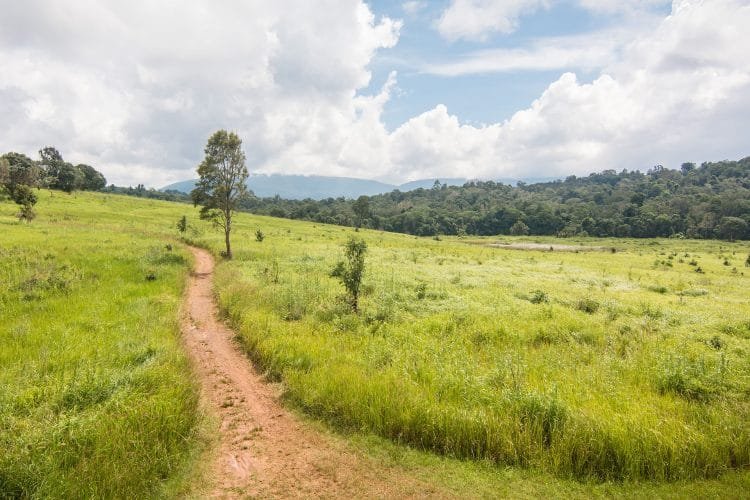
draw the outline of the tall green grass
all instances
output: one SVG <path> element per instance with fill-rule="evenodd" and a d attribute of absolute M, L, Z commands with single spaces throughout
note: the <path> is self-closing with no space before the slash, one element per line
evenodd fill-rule
<path fill-rule="evenodd" d="M 741 265 L 748 249 L 741 245 L 692 241 L 584 241 L 590 244 L 616 248 L 615 252 L 560 252 L 511 250 L 487 247 L 448 237 L 438 241 L 361 230 L 370 248 L 361 315 L 352 314 L 341 300 L 342 288 L 327 275 L 341 254 L 341 245 L 351 230 L 257 218 L 239 225 L 237 259 L 219 268 L 216 288 L 221 305 L 238 330 L 249 352 L 272 378 L 285 381 L 288 399 L 305 411 L 345 428 L 364 430 L 407 444 L 455 457 L 488 460 L 501 464 L 533 468 L 580 480 L 678 480 L 714 477 L 750 466 L 750 323 L 749 279 Z M 267 234 L 263 243 L 250 238 L 257 225 Z M 698 260 L 702 273 L 689 263 Z"/>
<path fill-rule="evenodd" d="M 197 391 L 179 341 L 178 313 L 190 255 L 170 238 L 173 208 L 105 195 L 69 195 L 40 191 L 39 218 L 29 225 L 14 220 L 15 206 L 0 202 L 0 449 L 0 498 L 137 498 L 170 495 L 181 489 L 199 446 Z"/>
<path fill-rule="evenodd" d="M 220 302 L 253 359 L 274 379 L 283 380 L 290 403 L 341 428 L 378 434 L 393 442 L 456 457 L 486 459 L 470 463 L 431 458 L 400 446 L 368 445 L 370 452 L 387 454 L 386 467 L 414 456 L 403 464 L 430 481 L 448 481 L 458 492 L 491 495 L 656 496 L 706 495 L 737 496 L 747 487 L 750 347 L 747 246 L 717 242 L 586 240 L 582 243 L 618 248 L 615 254 L 496 250 L 449 237 L 439 241 L 367 231 L 358 232 L 370 246 L 360 314 L 355 316 L 340 299 L 344 289 L 328 276 L 352 230 L 239 214 L 234 231 L 235 261 L 219 265 L 216 288 Z M 219 251 L 222 243 L 189 206 L 98 194 L 66 195 L 41 191 L 37 220 L 29 226 L 14 221 L 15 205 L 0 203 L 0 497 L 173 497 L 185 489 L 200 445 L 196 392 L 181 348 L 175 323 L 189 256 L 173 238 L 178 217 L 188 215 L 190 242 Z M 630 479 L 670 480 L 669 484 L 631 483 Z M 256 242 L 255 230 L 264 231 L 265 241 Z"/>

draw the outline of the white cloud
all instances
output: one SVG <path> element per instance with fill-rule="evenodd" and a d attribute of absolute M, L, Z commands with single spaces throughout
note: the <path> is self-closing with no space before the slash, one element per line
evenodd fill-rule
<path fill-rule="evenodd" d="M 406 123 L 393 134 L 393 159 L 405 158 L 437 176 L 499 177 L 503 175 L 525 175 L 583 173 L 609 168 L 644 168 L 654 164 L 677 165 L 683 161 L 742 157 L 750 153 L 745 136 L 750 108 L 750 52 L 744 49 L 750 45 L 750 5 L 741 0 L 715 0 L 711 2 L 675 2 L 672 14 L 653 31 L 636 37 L 622 48 L 622 55 L 604 67 L 600 77 L 590 83 L 580 83 L 574 73 L 566 73 L 555 82 L 527 109 L 518 112 L 506 122 L 482 127 L 463 126 L 441 106 Z"/>
<path fill-rule="evenodd" d="M 614 14 L 637 15 L 657 7 L 667 6 L 671 4 L 671 0 L 577 0 L 577 3 L 583 8 L 596 13 L 603 14 Z"/>
<path fill-rule="evenodd" d="M 529 70 L 542 71 L 572 69 L 594 70 L 604 68 L 618 58 L 618 53 L 627 43 L 631 42 L 635 34 L 651 28 L 651 24 L 644 24 L 636 28 L 624 29 L 620 28 L 580 35 L 540 38 L 521 48 L 503 48 L 474 51 L 456 60 L 425 65 L 421 70 L 425 73 L 446 76 L 453 76 L 500 72 L 524 71 Z"/>
<path fill-rule="evenodd" d="M 452 0 L 450 4 L 442 13 L 436 24 L 436 28 L 443 37 L 452 41 L 463 39 L 478 41 L 483 41 L 492 33 L 508 34 L 518 29 L 518 21 L 520 16 L 547 6 L 551 3 L 547 0 Z"/>
<path fill-rule="evenodd" d="M 31 0 L 4 6 L 0 24 L 0 110 L 0 151 L 17 150 L 29 153 L 52 143 L 71 161 L 91 161 L 115 183 L 158 183 L 192 177 L 208 135 L 218 128 L 234 129 L 243 137 L 252 168 L 264 170 L 329 168 L 366 114 L 357 91 L 369 85 L 371 76 L 368 66 L 377 50 L 396 44 L 401 23 L 388 18 L 377 19 L 361 0 L 263 2 L 259 1 L 197 2 L 98 2 L 75 0 L 61 4 L 51 1 Z"/>
<path fill-rule="evenodd" d="M 572 73 L 564 73 L 531 105 L 503 123 L 469 126 L 442 105 L 410 119 L 390 133 L 383 124 L 383 108 L 398 91 L 395 72 L 372 96 L 361 94 L 372 82 L 369 67 L 376 52 L 397 44 L 401 22 L 386 18 L 376 18 L 363 2 L 351 0 L 263 2 L 257 1 L 171 3 L 70 1 L 63 4 L 31 0 L 7 5 L 0 22 L 0 151 L 32 152 L 46 145 L 57 145 L 68 160 L 93 164 L 115 183 L 158 185 L 193 177 L 208 135 L 219 128 L 235 129 L 243 138 L 251 171 L 344 175 L 400 181 L 424 177 L 487 177 L 585 173 L 606 168 L 643 168 L 657 163 L 676 165 L 683 161 L 740 157 L 749 154 L 745 137 L 750 109 L 750 7 L 745 0 L 675 1 L 672 15 L 647 29 L 601 33 L 600 49 L 588 49 L 586 37 L 540 40 L 522 51 L 487 51 L 457 67 L 441 66 L 442 75 L 486 70 L 490 60 L 496 70 L 583 67 L 600 68 L 600 77 L 584 83 Z"/>
<path fill-rule="evenodd" d="M 450 4 L 443 10 L 435 25 L 441 36 L 450 41 L 462 39 L 472 41 L 486 41 L 491 34 L 510 34 L 518 29 L 521 17 L 542 9 L 547 9 L 562 2 L 562 0 L 451 0 Z M 669 5 L 672 0 L 574 0 L 576 6 L 596 14 L 625 16 L 636 19 L 646 17 L 654 8 Z"/>
<path fill-rule="evenodd" d="M 410 0 L 402 3 L 402 9 L 406 14 L 413 15 L 417 13 L 427 7 L 427 2 L 424 0 Z"/>

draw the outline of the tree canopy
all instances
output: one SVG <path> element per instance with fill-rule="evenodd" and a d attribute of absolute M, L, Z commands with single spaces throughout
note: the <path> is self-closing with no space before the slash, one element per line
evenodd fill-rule
<path fill-rule="evenodd" d="M 750 239 L 750 157 L 741 160 L 704 163 L 699 166 L 687 162 L 676 170 L 659 165 L 644 172 L 606 170 L 581 177 L 573 176 L 558 181 L 514 186 L 490 181 L 473 181 L 461 186 L 436 185 L 432 188 L 403 192 L 396 190 L 389 193 L 367 197 L 366 211 L 362 201 L 340 198 L 319 200 L 285 200 L 277 198 L 250 198 L 242 207 L 255 213 L 334 224 L 365 227 L 424 236 L 445 235 L 491 235 L 518 234 L 567 236 L 670 237 Z"/>

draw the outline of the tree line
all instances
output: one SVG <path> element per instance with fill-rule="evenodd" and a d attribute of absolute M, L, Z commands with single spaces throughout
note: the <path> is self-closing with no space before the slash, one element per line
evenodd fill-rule
<path fill-rule="evenodd" d="M 685 162 L 679 170 L 656 166 L 646 172 L 606 170 L 583 177 L 569 176 L 565 180 L 513 186 L 491 181 L 473 181 L 461 186 L 446 186 L 437 181 L 432 188 L 403 192 L 396 190 L 382 195 L 362 196 L 356 199 L 292 200 L 250 197 L 242 202 L 241 208 L 259 214 L 350 226 L 358 226 L 422 236 L 451 235 L 533 235 L 619 237 L 672 237 L 738 239 L 750 239 L 750 157 L 737 161 L 704 162 L 701 166 Z"/>
<path fill-rule="evenodd" d="M 20 206 L 19 219 L 30 221 L 36 216 L 33 208 L 38 199 L 32 188 L 46 188 L 60 190 L 69 193 L 78 190 L 87 190 L 96 191 L 104 189 L 106 185 L 106 179 L 101 173 L 89 165 L 83 164 L 74 165 L 65 161 L 60 153 L 56 148 L 48 146 L 43 148 L 39 152 L 39 160 L 34 160 L 22 153 L 10 152 L 0 156 L 0 196 L 5 195 L 9 197 Z"/>

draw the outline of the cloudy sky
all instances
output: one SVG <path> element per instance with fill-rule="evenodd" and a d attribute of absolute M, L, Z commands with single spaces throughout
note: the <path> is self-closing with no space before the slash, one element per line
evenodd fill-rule
<path fill-rule="evenodd" d="M 110 183 L 157 186 L 192 177 L 209 134 L 221 128 L 237 131 L 243 140 L 251 171 L 353 176 L 397 182 L 430 177 L 501 178 L 583 174 L 610 168 L 645 169 L 653 165 L 677 166 L 684 161 L 738 159 L 750 153 L 750 0 L 452 0 L 442 1 L 274 0 L 203 1 L 0 0 L 0 152 L 17 151 L 36 157 L 39 147 L 54 144 L 68 161 L 89 163 L 104 172 Z"/>

